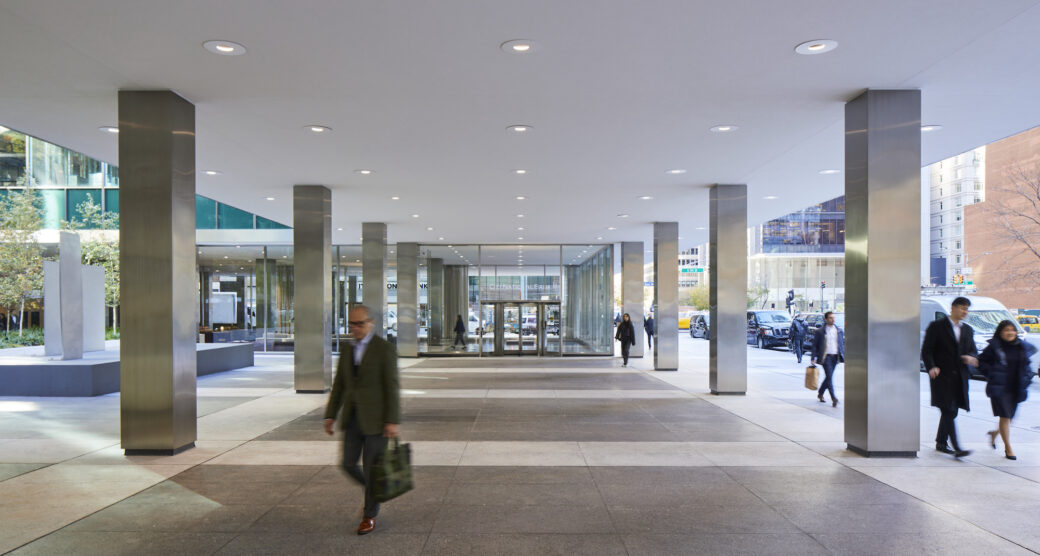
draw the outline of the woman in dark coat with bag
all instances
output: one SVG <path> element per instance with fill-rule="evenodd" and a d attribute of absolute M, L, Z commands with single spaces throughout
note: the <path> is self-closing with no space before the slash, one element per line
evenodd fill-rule
<path fill-rule="evenodd" d="M 621 347 L 623 359 L 623 366 L 627 366 L 629 356 L 630 348 L 635 342 L 635 337 L 634 328 L 628 313 L 624 313 L 622 320 L 617 326 L 615 339 L 621 342 Z"/>
<path fill-rule="evenodd" d="M 1015 414 L 1018 404 L 1026 400 L 1032 376 L 1029 358 L 1037 348 L 1020 340 L 1015 324 L 1008 319 L 999 323 L 992 339 L 979 357 L 980 371 L 987 376 L 986 394 L 990 398 L 994 416 L 999 417 L 998 430 L 988 431 L 991 447 L 996 448 L 995 440 L 998 434 L 1002 438 L 1005 449 L 1005 457 L 1010 460 L 1016 460 L 1009 442 L 1010 423 Z"/>

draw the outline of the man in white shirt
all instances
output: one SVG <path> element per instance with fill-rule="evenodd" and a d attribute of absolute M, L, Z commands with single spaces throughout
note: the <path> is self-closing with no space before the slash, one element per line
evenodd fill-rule
<path fill-rule="evenodd" d="M 832 406 L 836 407 L 838 403 L 834 390 L 832 377 L 837 364 L 844 361 L 844 333 L 835 323 L 834 313 L 829 311 L 824 314 L 825 325 L 818 329 L 814 338 L 811 364 L 816 365 L 818 361 L 822 364 L 825 374 L 825 378 L 818 391 L 818 398 L 819 402 L 825 402 L 823 395 L 825 391 L 829 392 L 832 402 Z"/>

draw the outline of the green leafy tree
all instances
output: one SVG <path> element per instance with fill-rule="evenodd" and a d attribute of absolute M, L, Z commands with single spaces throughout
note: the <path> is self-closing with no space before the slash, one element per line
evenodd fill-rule
<path fill-rule="evenodd" d="M 710 307 L 710 291 L 708 285 L 704 283 L 702 283 L 691 290 L 688 295 L 687 304 L 701 311 L 708 310 Z"/>
<path fill-rule="evenodd" d="M 11 313 L 15 310 L 19 310 L 19 334 L 22 334 L 25 302 L 42 289 L 42 253 L 35 235 L 41 229 L 42 219 L 37 196 L 30 190 L 10 190 L 0 201 L 0 307 L 4 307 L 9 322 Z"/>
<path fill-rule="evenodd" d="M 761 286 L 757 286 L 748 289 L 747 294 L 747 309 L 754 309 L 761 302 L 764 309 L 764 303 L 767 298 L 769 293 L 769 289 Z"/>
<path fill-rule="evenodd" d="M 105 301 L 112 314 L 113 330 L 118 328 L 117 308 L 120 301 L 120 277 L 119 240 L 100 234 L 82 233 L 86 230 L 118 230 L 118 215 L 110 212 L 106 213 L 99 204 L 89 198 L 77 206 L 78 219 L 63 222 L 63 229 L 80 233 L 81 239 L 81 264 L 103 267 L 105 274 Z"/>

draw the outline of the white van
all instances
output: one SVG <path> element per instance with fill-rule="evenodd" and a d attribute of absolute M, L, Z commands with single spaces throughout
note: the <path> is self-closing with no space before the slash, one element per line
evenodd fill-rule
<path fill-rule="evenodd" d="M 998 301 L 992 298 L 977 296 L 966 296 L 971 304 L 966 322 L 973 328 L 974 338 L 979 354 L 983 351 L 995 332 L 997 325 L 1004 320 L 1008 320 L 1015 324 L 1021 338 L 1039 348 L 1037 339 L 1028 336 L 1008 309 Z M 958 296 L 948 295 L 946 296 L 921 296 L 921 310 L 920 339 L 922 343 L 927 326 L 932 322 L 939 319 L 948 318 L 953 300 Z M 1040 362 L 1040 351 L 1031 357 L 1031 367 L 1035 370 Z M 976 370 L 972 368 L 973 378 L 980 378 Z"/>

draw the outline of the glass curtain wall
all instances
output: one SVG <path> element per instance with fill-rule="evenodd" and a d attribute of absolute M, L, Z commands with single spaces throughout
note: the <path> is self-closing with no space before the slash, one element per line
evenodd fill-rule
<path fill-rule="evenodd" d="M 562 336 L 564 354 L 601 355 L 613 355 L 613 250 L 611 245 L 563 246 L 564 270 L 564 297 L 562 319 L 563 331 Z"/>
<path fill-rule="evenodd" d="M 472 245 L 420 245 L 419 256 L 419 284 L 420 288 L 418 318 L 419 328 L 419 353 L 424 354 L 454 354 L 459 355 L 479 353 L 479 328 L 477 287 L 479 276 L 479 247 Z M 462 321 L 461 334 L 456 331 L 460 317 Z"/>
<path fill-rule="evenodd" d="M 294 342 L 293 317 L 293 263 L 291 246 L 222 245 L 218 246 L 198 246 L 197 253 L 199 282 L 197 289 L 199 300 L 197 312 L 199 327 L 200 343 L 253 343 L 255 351 L 273 351 L 292 352 Z"/>

